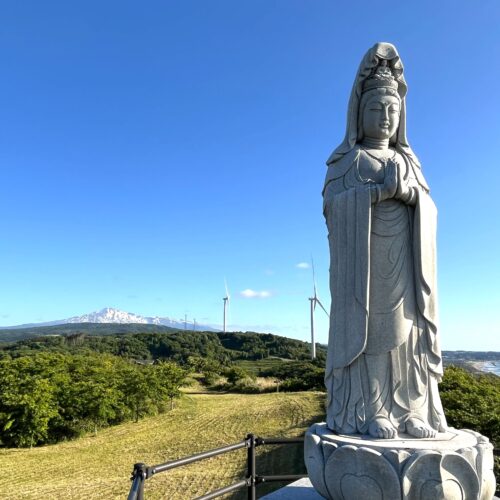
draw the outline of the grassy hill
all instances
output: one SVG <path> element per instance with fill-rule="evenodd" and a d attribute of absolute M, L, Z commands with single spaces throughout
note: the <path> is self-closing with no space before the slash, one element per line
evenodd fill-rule
<path fill-rule="evenodd" d="M 267 437 L 294 437 L 302 434 L 309 425 L 323 419 L 324 393 L 303 392 L 299 393 L 248 395 L 226 394 L 187 394 L 173 411 L 100 431 L 97 436 L 89 436 L 70 442 L 30 449 L 0 449 L 0 460 L 6 473 L 0 477 L 0 488 L 3 499 L 84 499 L 91 498 L 124 499 L 130 487 L 129 477 L 133 464 L 138 461 L 153 465 L 242 440 L 248 432 Z M 244 477 L 246 450 L 239 451 L 160 474 L 147 481 L 145 491 L 147 499 L 184 499 L 196 497 Z M 290 445 L 286 448 L 260 447 L 257 463 L 259 472 L 269 474 L 302 473 L 302 449 Z M 272 485 L 261 485 L 258 491 L 260 495 Z M 245 498 L 245 492 L 230 498 Z M 283 486 L 277 482 L 272 488 Z"/>
<path fill-rule="evenodd" d="M 239 359 L 260 360 L 271 357 L 300 360 L 310 360 L 310 343 L 271 334 L 264 334 L 252 332 L 219 332 L 179 331 L 164 327 L 136 324 L 125 325 L 87 324 L 65 325 L 43 328 L 49 335 L 25 339 L 14 342 L 0 342 L 0 358 L 4 355 L 19 356 L 42 350 L 47 351 L 78 353 L 84 351 L 91 351 L 116 355 L 139 360 L 152 359 L 172 359 L 181 363 L 186 363 L 190 356 L 196 356 L 226 364 Z M 326 360 L 326 349 L 318 344 L 317 349 L 318 360 L 322 361 Z M 168 331 L 155 331 L 155 329 L 165 329 Z M 0 340 L 4 333 L 0 331 Z"/>

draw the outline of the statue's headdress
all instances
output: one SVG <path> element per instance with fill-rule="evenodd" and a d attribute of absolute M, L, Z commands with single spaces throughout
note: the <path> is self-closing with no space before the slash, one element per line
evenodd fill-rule
<path fill-rule="evenodd" d="M 399 127 L 392 141 L 393 146 L 419 169 L 420 165 L 418 160 L 408 143 L 406 136 L 406 110 L 405 99 L 407 88 L 403 73 L 403 65 L 396 49 L 392 44 L 382 42 L 374 45 L 365 55 L 359 67 L 353 86 L 349 102 L 348 110 L 346 135 L 342 143 L 336 148 L 327 161 L 327 165 L 331 166 L 354 148 L 358 139 L 358 114 L 362 92 L 381 87 L 392 88 L 399 95 L 401 103 Z"/>
<path fill-rule="evenodd" d="M 364 92 L 378 88 L 390 88 L 396 91 L 398 90 L 398 82 L 394 77 L 390 68 L 387 63 L 388 60 L 382 59 L 379 65 L 374 68 L 371 75 L 363 81 L 362 90 Z"/>

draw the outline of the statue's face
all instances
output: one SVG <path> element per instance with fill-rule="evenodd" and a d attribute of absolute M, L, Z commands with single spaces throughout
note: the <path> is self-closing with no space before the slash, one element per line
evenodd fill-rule
<path fill-rule="evenodd" d="M 370 99 L 366 104 L 363 116 L 363 132 L 365 137 L 377 139 L 388 139 L 392 137 L 396 131 L 399 123 L 400 107 L 399 101 L 396 97 L 389 95 L 378 95 Z"/>

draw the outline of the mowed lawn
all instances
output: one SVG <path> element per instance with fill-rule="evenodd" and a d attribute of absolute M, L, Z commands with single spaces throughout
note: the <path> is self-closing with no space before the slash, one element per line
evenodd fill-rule
<path fill-rule="evenodd" d="M 132 467 L 135 462 L 144 462 L 150 466 L 242 440 L 250 432 L 265 437 L 292 437 L 301 435 L 310 424 L 323 419 L 325 394 L 317 392 L 248 395 L 234 394 L 186 394 L 177 404 L 175 409 L 164 414 L 102 430 L 96 436 L 90 435 L 70 442 L 30 449 L 0 449 L 0 460 L 3 472 L 0 478 L 1 499 L 125 499 L 131 484 L 129 480 Z M 146 482 L 145 493 L 146 499 L 191 499 L 244 477 L 246 449 L 234 452 L 154 476 Z M 297 473 L 301 471 L 300 449 L 292 446 L 271 449 L 263 446 L 259 448 L 258 472 L 270 474 Z M 244 495 L 234 495 L 230 498 L 244 498 Z"/>

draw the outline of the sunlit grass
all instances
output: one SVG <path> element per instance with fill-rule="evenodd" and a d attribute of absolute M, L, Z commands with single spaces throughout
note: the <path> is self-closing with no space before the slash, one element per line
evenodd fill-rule
<path fill-rule="evenodd" d="M 250 432 L 263 436 L 299 436 L 313 422 L 322 419 L 325 394 L 321 393 L 303 392 L 249 395 L 227 394 L 186 394 L 175 409 L 167 413 L 143 419 L 137 423 L 131 422 L 100 431 L 96 436 L 87 436 L 74 441 L 31 449 L 0 449 L 0 459 L 4 472 L 0 479 L 0 488 L 4 499 L 125 499 L 130 486 L 129 478 L 133 463 L 140 462 L 153 465 L 242 440 Z M 228 484 L 244 476 L 246 450 L 236 452 L 163 473 L 148 480 L 145 489 L 147 499 L 189 499 Z M 268 473 L 296 473 L 301 452 L 270 452 L 262 447 L 258 467 Z"/>

